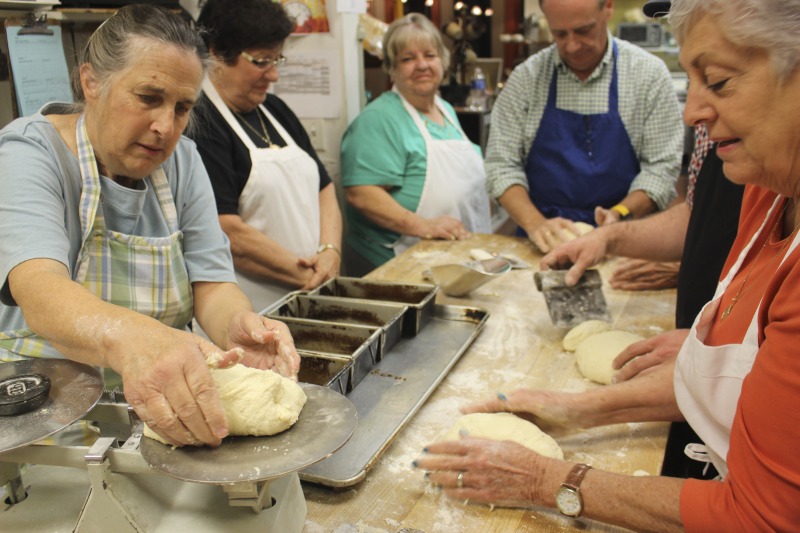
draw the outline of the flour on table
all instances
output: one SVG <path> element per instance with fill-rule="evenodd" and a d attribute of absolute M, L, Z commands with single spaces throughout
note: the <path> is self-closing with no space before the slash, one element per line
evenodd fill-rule
<path fill-rule="evenodd" d="M 273 435 L 286 430 L 296 423 L 300 413 L 307 400 L 305 393 L 297 383 L 270 370 L 260 370 L 238 364 L 228 369 L 214 369 L 210 371 L 218 392 L 228 422 L 229 434 L 236 436 L 264 436 Z M 159 441 L 166 442 L 146 425 L 144 435 Z"/>
<path fill-rule="evenodd" d="M 592 335 L 584 339 L 577 347 L 575 353 L 578 368 L 583 376 L 593 381 L 603 384 L 610 384 L 615 371 L 612 365 L 614 359 L 626 348 L 637 341 L 645 340 L 640 336 L 626 331 L 611 330 Z"/>
<path fill-rule="evenodd" d="M 522 445 L 542 455 L 553 458 L 564 459 L 563 452 L 557 442 L 551 437 L 542 431 L 534 424 L 510 413 L 472 413 L 460 417 L 455 423 L 443 436 L 440 441 L 460 440 L 462 433 L 473 437 L 486 438 L 499 441 L 509 440 Z"/>

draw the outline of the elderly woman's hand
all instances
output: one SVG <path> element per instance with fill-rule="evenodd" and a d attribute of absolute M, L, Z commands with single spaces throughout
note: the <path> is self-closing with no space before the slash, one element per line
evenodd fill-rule
<path fill-rule="evenodd" d="M 550 474 L 547 468 L 562 463 L 540 455 L 514 442 L 467 437 L 457 441 L 442 442 L 430 445 L 425 449 L 425 455 L 412 463 L 415 467 L 424 470 L 431 483 L 442 488 L 448 496 L 463 500 L 500 504 L 506 506 L 529 506 L 543 503 L 542 490 L 549 485 L 544 482 Z"/>
<path fill-rule="evenodd" d="M 677 285 L 680 262 L 659 262 L 636 259 L 626 259 L 621 261 L 610 277 L 609 282 L 612 287 L 619 290 L 657 290 L 676 287 Z"/>
<path fill-rule="evenodd" d="M 415 231 L 415 235 L 423 239 L 463 240 L 468 238 L 472 235 L 464 226 L 461 221 L 450 216 L 445 215 L 429 219 L 420 219 L 421 222 Z"/>
<path fill-rule="evenodd" d="M 509 412 L 532 422 L 545 431 L 582 427 L 589 427 L 583 417 L 580 402 L 576 401 L 576 395 L 572 393 L 519 389 L 507 395 L 500 393 L 494 398 L 481 403 L 472 404 L 461 409 L 464 414 L 485 412 L 486 413 Z"/>
<path fill-rule="evenodd" d="M 242 364 L 249 367 L 272 370 L 284 376 L 297 381 L 300 363 L 300 358 L 297 352 L 290 332 L 287 326 L 282 322 L 270 319 L 253 312 L 242 312 L 233 317 L 229 325 L 229 348 L 239 348 L 243 350 Z"/>
<path fill-rule="evenodd" d="M 622 382 L 633 378 L 652 368 L 675 359 L 689 333 L 689 329 L 678 329 L 663 333 L 633 344 L 621 352 L 614 360 L 612 364 L 614 369 L 619 369 L 612 378 L 614 383 Z"/>

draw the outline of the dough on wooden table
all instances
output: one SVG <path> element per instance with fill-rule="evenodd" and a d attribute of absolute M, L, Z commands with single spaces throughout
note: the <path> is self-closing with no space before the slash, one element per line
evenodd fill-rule
<path fill-rule="evenodd" d="M 460 417 L 455 423 L 443 436 L 440 441 L 460 440 L 462 432 L 466 435 L 501 441 L 506 440 L 513 441 L 542 455 L 553 458 L 564 459 L 564 454 L 557 442 L 551 437 L 542 431 L 534 424 L 510 413 L 472 413 Z"/>
<path fill-rule="evenodd" d="M 587 320 L 572 328 L 565 336 L 562 342 L 562 346 L 565 351 L 574 352 L 579 344 L 585 339 L 595 334 L 610 330 L 612 326 L 608 323 L 600 320 Z"/>
<path fill-rule="evenodd" d="M 561 236 L 562 242 L 569 242 L 594 230 L 594 226 L 590 224 L 580 221 L 576 221 L 572 223 L 578 228 L 579 235 L 575 235 L 572 231 L 565 229 L 561 231 Z"/>
<path fill-rule="evenodd" d="M 593 381 L 603 384 L 610 384 L 615 371 L 612 366 L 613 361 L 622 351 L 633 343 L 641 341 L 645 338 L 626 331 L 611 330 L 592 335 L 584 339 L 577 347 L 575 353 L 579 370 L 583 376 Z"/>
<path fill-rule="evenodd" d="M 270 370 L 260 370 L 238 364 L 228 369 L 212 369 L 211 374 L 216 386 L 228 423 L 229 435 L 240 436 L 267 436 L 276 434 L 286 430 L 296 423 L 300 413 L 307 400 L 305 393 L 297 383 Z M 165 443 L 161 437 L 145 425 L 144 435 Z"/>

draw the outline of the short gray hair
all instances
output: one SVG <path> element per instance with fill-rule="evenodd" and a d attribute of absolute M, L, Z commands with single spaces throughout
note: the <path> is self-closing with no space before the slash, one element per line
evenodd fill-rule
<path fill-rule="evenodd" d="M 729 41 L 738 46 L 761 49 L 766 51 L 772 62 L 779 80 L 783 81 L 798 68 L 800 60 L 800 0 L 672 0 L 669 15 L 669 22 L 678 41 L 682 42 L 693 24 L 704 14 L 712 15 L 719 23 L 725 36 Z"/>
<path fill-rule="evenodd" d="M 90 37 L 78 60 L 72 75 L 72 87 L 77 101 L 81 107 L 85 100 L 80 80 L 80 67 L 84 64 L 90 64 L 94 74 L 99 83 L 101 94 L 108 90 L 109 81 L 115 74 L 125 70 L 142 50 L 142 46 L 172 45 L 195 54 L 201 62 L 204 73 L 208 67 L 209 55 L 201 37 L 185 20 L 165 9 L 156 5 L 126 5 L 104 22 Z"/>
<path fill-rule="evenodd" d="M 450 53 L 444 43 L 439 31 L 428 18 L 418 13 L 411 13 L 392 22 L 383 38 L 383 68 L 388 74 L 395 68 L 397 54 L 411 42 L 419 39 L 426 40 L 436 48 L 445 73 L 449 67 Z"/>

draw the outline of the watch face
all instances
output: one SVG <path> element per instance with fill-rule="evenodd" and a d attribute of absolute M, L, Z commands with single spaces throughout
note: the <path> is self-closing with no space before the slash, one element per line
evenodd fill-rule
<path fill-rule="evenodd" d="M 580 496 L 578 492 L 568 487 L 561 486 L 556 495 L 556 505 L 559 511 L 563 514 L 573 517 L 579 516 L 582 510 L 582 504 Z"/>

